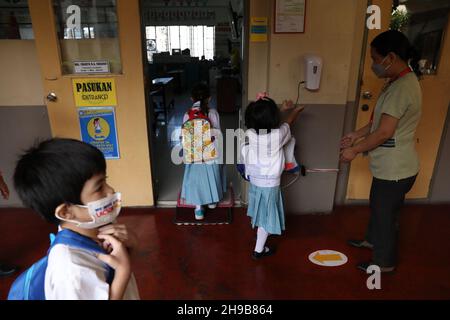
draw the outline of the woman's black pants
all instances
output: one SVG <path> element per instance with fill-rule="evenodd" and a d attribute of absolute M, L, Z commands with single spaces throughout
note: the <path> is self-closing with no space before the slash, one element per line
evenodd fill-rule
<path fill-rule="evenodd" d="M 417 175 L 412 177 L 396 181 L 384 180 L 373 178 L 370 194 L 370 204 L 371 214 L 366 236 L 366 240 L 374 246 L 373 251 L 373 263 L 381 267 L 392 267 L 396 265 L 397 261 L 397 246 L 399 226 L 399 220 L 400 212 L 405 200 L 405 196 L 412 188 L 416 179 Z"/>

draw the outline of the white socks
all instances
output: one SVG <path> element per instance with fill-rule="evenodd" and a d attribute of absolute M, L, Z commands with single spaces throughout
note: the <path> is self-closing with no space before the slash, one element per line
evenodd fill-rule
<path fill-rule="evenodd" d="M 202 206 L 200 205 L 196 205 L 195 210 L 201 210 L 202 208 Z"/>
<path fill-rule="evenodd" d="M 265 244 L 267 239 L 269 235 L 270 234 L 266 232 L 264 228 L 260 227 L 258 227 L 257 234 L 257 238 L 256 245 L 254 251 L 258 252 L 256 253 L 262 253 L 265 248 Z"/>

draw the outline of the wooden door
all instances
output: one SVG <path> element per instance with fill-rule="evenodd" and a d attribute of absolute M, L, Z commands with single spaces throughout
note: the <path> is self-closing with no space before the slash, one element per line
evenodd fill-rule
<path fill-rule="evenodd" d="M 122 192 L 125 206 L 153 206 L 152 184 L 146 116 L 142 57 L 139 0 L 70 1 L 62 0 L 29 0 L 30 9 L 41 71 L 44 85 L 45 95 L 53 93 L 54 97 L 46 101 L 53 136 L 81 139 L 81 127 L 79 117 L 81 104 L 74 97 L 74 81 L 94 79 L 109 81 L 115 89 L 114 99 L 108 102 L 115 112 L 115 120 L 119 154 L 117 159 L 107 160 L 109 183 L 118 191 Z M 82 74 L 76 72 L 75 61 L 106 60 L 110 71 L 98 74 L 84 70 Z M 70 29 L 70 14 L 76 14 L 78 9 L 81 16 L 81 29 Z"/>

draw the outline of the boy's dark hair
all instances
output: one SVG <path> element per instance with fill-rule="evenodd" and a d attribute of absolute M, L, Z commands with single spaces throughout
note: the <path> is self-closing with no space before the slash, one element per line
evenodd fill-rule
<path fill-rule="evenodd" d="M 92 145 L 76 140 L 70 139 L 54 138 L 42 142 L 26 151 L 18 160 L 14 175 L 14 184 L 19 196 L 25 205 L 33 209 L 49 222 L 58 224 L 59 220 L 54 215 L 56 207 L 64 203 L 82 204 L 80 198 L 85 182 L 95 175 L 106 173 L 106 162 L 102 153 Z"/>
<path fill-rule="evenodd" d="M 380 34 L 371 42 L 371 46 L 382 56 L 385 57 L 391 52 L 395 53 L 398 56 L 405 62 L 410 64 L 417 76 L 422 76 L 419 65 L 420 55 L 413 45 L 411 45 L 409 39 L 402 32 L 395 30 L 389 30 Z"/>
<path fill-rule="evenodd" d="M 206 115 L 208 115 L 209 111 L 208 104 L 208 100 L 211 96 L 209 86 L 202 82 L 195 84 L 191 91 L 191 96 L 194 102 L 194 103 L 200 101 L 201 103 L 200 107 L 202 112 Z"/>
<path fill-rule="evenodd" d="M 276 104 L 274 100 L 266 97 L 250 103 L 247 108 L 245 114 L 245 124 L 248 129 L 254 129 L 258 135 L 260 130 L 266 130 L 267 133 L 270 133 L 272 129 L 278 129 L 281 124 L 281 117 L 279 109 Z"/>

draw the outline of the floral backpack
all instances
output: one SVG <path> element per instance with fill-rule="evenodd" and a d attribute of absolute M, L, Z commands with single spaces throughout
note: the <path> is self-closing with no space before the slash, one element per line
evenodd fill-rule
<path fill-rule="evenodd" d="M 212 128 L 210 120 L 199 108 L 193 108 L 188 111 L 189 119 L 182 125 L 182 136 L 183 156 L 185 164 L 201 163 L 213 160 L 217 158 L 217 151 L 214 142 L 215 138 L 211 133 L 211 128 Z"/>

